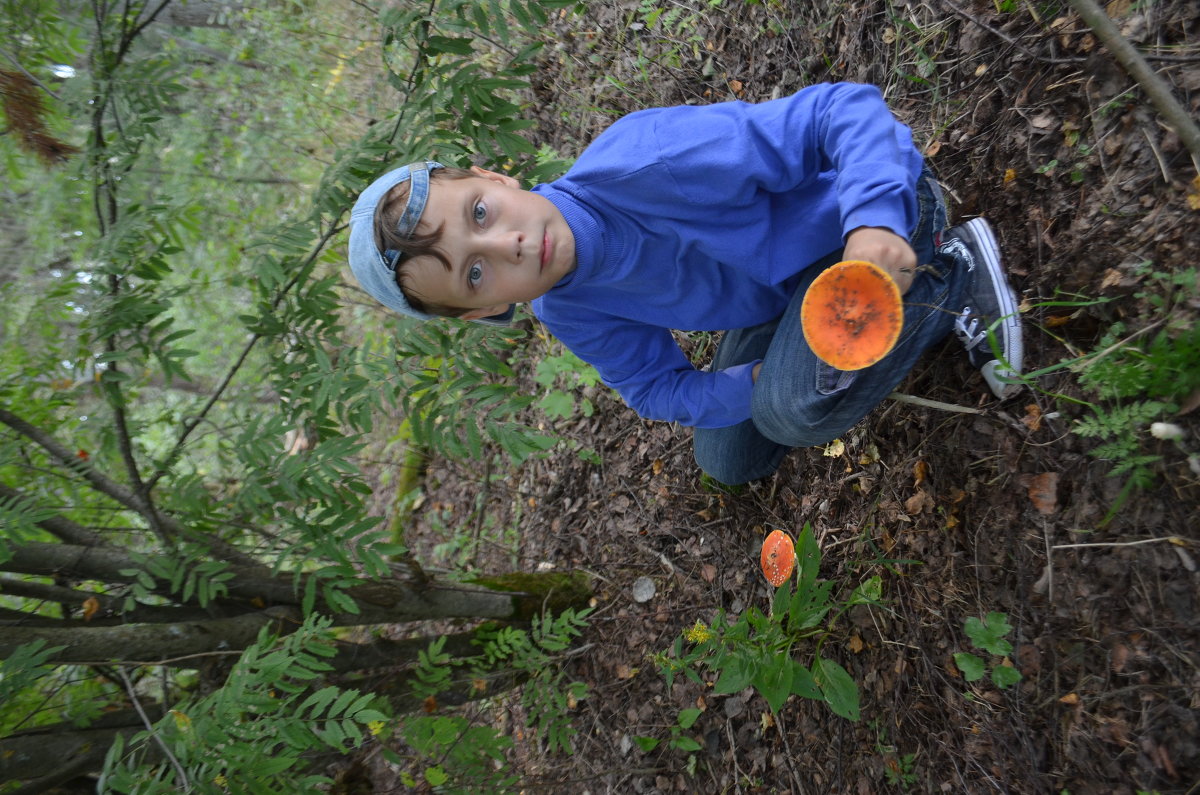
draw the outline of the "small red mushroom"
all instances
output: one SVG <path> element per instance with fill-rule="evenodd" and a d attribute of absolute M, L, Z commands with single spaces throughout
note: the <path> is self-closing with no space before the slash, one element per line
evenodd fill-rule
<path fill-rule="evenodd" d="M 790 577 L 794 569 L 796 558 L 793 539 L 784 531 L 776 529 L 769 534 L 763 543 L 760 564 L 765 577 L 773 587 L 779 587 Z"/>

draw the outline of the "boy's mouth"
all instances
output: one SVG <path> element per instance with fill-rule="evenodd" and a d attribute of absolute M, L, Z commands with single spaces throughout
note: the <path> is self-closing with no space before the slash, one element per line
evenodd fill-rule
<path fill-rule="evenodd" d="M 553 241 L 548 231 L 545 231 L 543 237 L 540 255 L 539 271 L 543 270 L 550 260 L 553 253 Z"/>

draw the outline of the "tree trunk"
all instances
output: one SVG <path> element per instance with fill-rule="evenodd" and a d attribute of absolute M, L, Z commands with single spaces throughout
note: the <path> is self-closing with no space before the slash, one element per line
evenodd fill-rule
<path fill-rule="evenodd" d="M 487 618 L 525 621 L 547 608 L 555 612 L 570 606 L 583 607 L 590 595 L 589 579 L 584 573 L 515 574 L 477 581 L 480 585 L 434 582 L 414 584 L 398 580 L 366 581 L 345 591 L 357 604 L 359 613 L 345 613 L 325 603 L 318 593 L 316 608 L 343 626 L 442 618 Z M 47 576 L 56 574 L 110 582 L 132 582 L 135 578 L 120 571 L 140 568 L 122 549 L 107 547 L 91 547 L 35 542 L 14 549 L 12 558 L 0 565 L 0 569 L 20 573 Z M 248 571 L 240 566 L 229 567 L 237 575 L 225 583 L 232 597 L 275 605 L 301 605 L 307 578 L 301 578 L 298 586 L 290 576 L 264 577 L 258 568 Z"/>
<path fill-rule="evenodd" d="M 130 736 L 142 728 L 140 724 L 123 728 L 91 728 L 82 730 L 64 726 L 55 732 L 13 736 L 0 740 L 0 782 L 19 780 L 39 779 L 66 765 L 76 772 L 98 769 L 116 736 L 120 734 Z"/>

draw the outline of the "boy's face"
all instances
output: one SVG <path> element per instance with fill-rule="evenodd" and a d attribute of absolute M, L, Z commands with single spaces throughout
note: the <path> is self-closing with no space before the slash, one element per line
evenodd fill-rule
<path fill-rule="evenodd" d="M 548 292 L 558 281 L 576 268 L 574 236 L 560 211 L 545 197 L 521 189 L 518 182 L 510 177 L 475 167 L 476 177 L 431 181 L 427 204 L 416 232 L 421 235 L 442 228 L 438 248 L 451 265 L 449 271 L 433 256 L 416 256 L 402 265 L 407 276 L 406 287 L 424 302 L 436 305 L 469 309 L 463 318 L 485 317 L 505 312 L 511 303 L 530 301 Z"/>

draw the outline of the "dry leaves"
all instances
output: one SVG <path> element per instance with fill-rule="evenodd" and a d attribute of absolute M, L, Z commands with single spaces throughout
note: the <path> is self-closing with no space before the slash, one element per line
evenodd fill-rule
<path fill-rule="evenodd" d="M 83 619 L 86 621 L 90 621 L 100 609 L 100 603 L 96 597 L 89 597 L 83 601 Z"/>
<path fill-rule="evenodd" d="M 1021 477 L 1021 483 L 1027 490 L 1028 495 L 1035 508 L 1043 515 L 1053 515 L 1057 510 L 1058 506 L 1057 499 L 1058 473 L 1051 472 L 1034 475 L 1025 475 Z"/>

